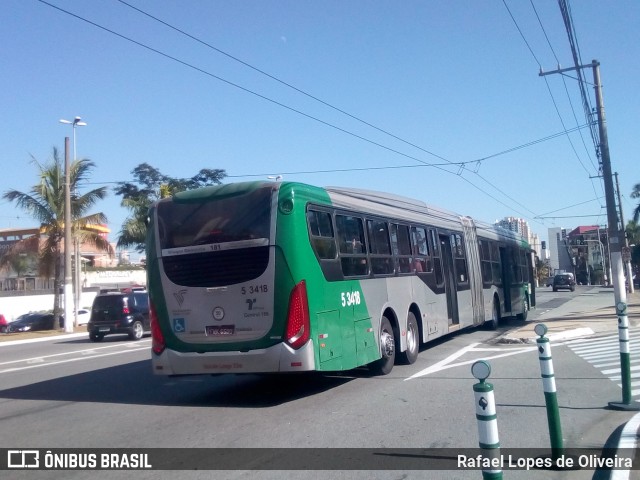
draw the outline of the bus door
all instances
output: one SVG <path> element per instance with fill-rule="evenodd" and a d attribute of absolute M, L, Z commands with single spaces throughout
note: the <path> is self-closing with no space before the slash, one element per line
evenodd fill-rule
<path fill-rule="evenodd" d="M 442 258 L 442 263 L 444 278 L 448 318 L 450 327 L 459 325 L 459 315 L 458 308 L 457 289 L 454 266 L 453 254 L 451 244 L 450 236 L 446 234 L 439 234 L 440 250 Z"/>
<path fill-rule="evenodd" d="M 530 297 L 529 301 L 530 303 L 529 307 L 531 308 L 536 305 L 536 292 L 535 271 L 535 259 L 534 252 L 532 251 L 526 255 L 527 269 L 527 279 L 524 281 L 530 285 Z"/>
<path fill-rule="evenodd" d="M 513 279 L 511 268 L 511 262 L 510 253 L 504 246 L 499 247 L 502 272 L 502 283 L 504 303 L 504 308 L 503 312 L 512 312 L 512 307 L 511 290 Z"/>

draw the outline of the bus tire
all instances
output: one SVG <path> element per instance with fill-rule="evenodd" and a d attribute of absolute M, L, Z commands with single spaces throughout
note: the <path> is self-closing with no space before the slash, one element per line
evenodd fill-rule
<path fill-rule="evenodd" d="M 372 372 L 377 375 L 387 375 L 392 371 L 395 361 L 395 356 L 396 348 L 393 328 L 389 320 L 384 315 L 381 320 L 379 335 L 379 342 L 381 354 L 381 358 L 370 365 Z"/>
<path fill-rule="evenodd" d="M 500 320 L 500 313 L 499 302 L 495 297 L 492 303 L 492 317 L 490 321 L 489 322 L 489 328 L 492 330 L 497 330 L 499 326 Z"/>
<path fill-rule="evenodd" d="M 528 316 L 529 306 L 528 296 L 525 295 L 523 298 L 523 302 L 522 300 L 523 306 L 522 313 L 518 315 L 518 319 L 523 321 L 527 321 L 526 320 Z"/>
<path fill-rule="evenodd" d="M 416 362 L 419 352 L 419 343 L 420 345 L 419 331 L 417 321 L 413 312 L 409 312 L 407 319 L 406 340 L 406 349 L 404 352 L 400 352 L 400 359 L 401 363 L 409 365 Z"/>

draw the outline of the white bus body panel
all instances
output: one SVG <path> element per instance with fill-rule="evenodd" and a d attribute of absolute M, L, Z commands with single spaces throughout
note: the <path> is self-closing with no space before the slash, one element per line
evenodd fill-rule
<path fill-rule="evenodd" d="M 210 374 L 237 373 L 299 372 L 315 370 L 313 342 L 309 341 L 296 351 L 283 342 L 268 348 L 253 350 L 245 352 L 235 351 L 226 352 L 184 353 L 167 349 L 160 355 L 152 354 L 153 372 L 157 375 Z"/>

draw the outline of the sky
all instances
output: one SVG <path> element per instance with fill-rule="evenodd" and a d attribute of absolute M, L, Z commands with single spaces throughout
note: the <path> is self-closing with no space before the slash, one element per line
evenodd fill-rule
<path fill-rule="evenodd" d="M 284 179 L 317 185 L 365 188 L 409 196 L 488 223 L 506 217 L 524 218 L 543 241 L 549 228 L 607 224 L 604 187 L 575 72 L 538 75 L 574 65 L 569 39 L 558 2 L 551 0 L 351 0 L 173 0 L 2 0 L 0 38 L 0 122 L 0 194 L 13 190 L 28 192 L 37 181 L 37 165 L 52 160 L 54 146 L 64 159 L 64 137 L 70 137 L 73 150 L 73 128 L 58 121 L 79 116 L 87 125 L 76 128 L 75 154 L 96 163 L 86 190 L 105 185 L 111 194 L 91 211 L 106 213 L 113 242 L 129 213 L 111 189 L 119 182 L 132 181 L 132 169 L 145 161 L 171 177 L 188 178 L 203 168 L 226 170 L 225 183 L 282 175 Z M 640 75 L 640 3 L 636 0 L 576 0 L 568 2 L 581 66 L 599 61 L 612 171 L 618 173 L 624 220 L 629 221 L 639 200 L 629 197 L 640 177 L 636 152 L 640 151 L 638 79 Z M 34 227 L 34 220 L 7 200 L 0 198 L 0 228 Z M 589 108 L 595 108 L 592 67 L 583 69 Z"/>

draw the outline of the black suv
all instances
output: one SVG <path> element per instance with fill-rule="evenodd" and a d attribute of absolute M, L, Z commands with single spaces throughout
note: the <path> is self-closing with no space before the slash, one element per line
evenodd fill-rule
<path fill-rule="evenodd" d="M 128 293 L 110 292 L 97 295 L 94 300 L 89 321 L 87 327 L 91 341 L 101 341 L 106 334 L 128 334 L 130 339 L 137 340 L 141 339 L 145 331 L 150 331 L 149 307 L 148 293 L 144 291 L 136 291 Z"/>
<path fill-rule="evenodd" d="M 574 291 L 576 283 L 572 274 L 564 273 L 566 274 L 558 274 L 554 276 L 552 287 L 554 292 L 559 291 L 557 290 L 563 288 L 567 288 L 571 291 Z"/>

